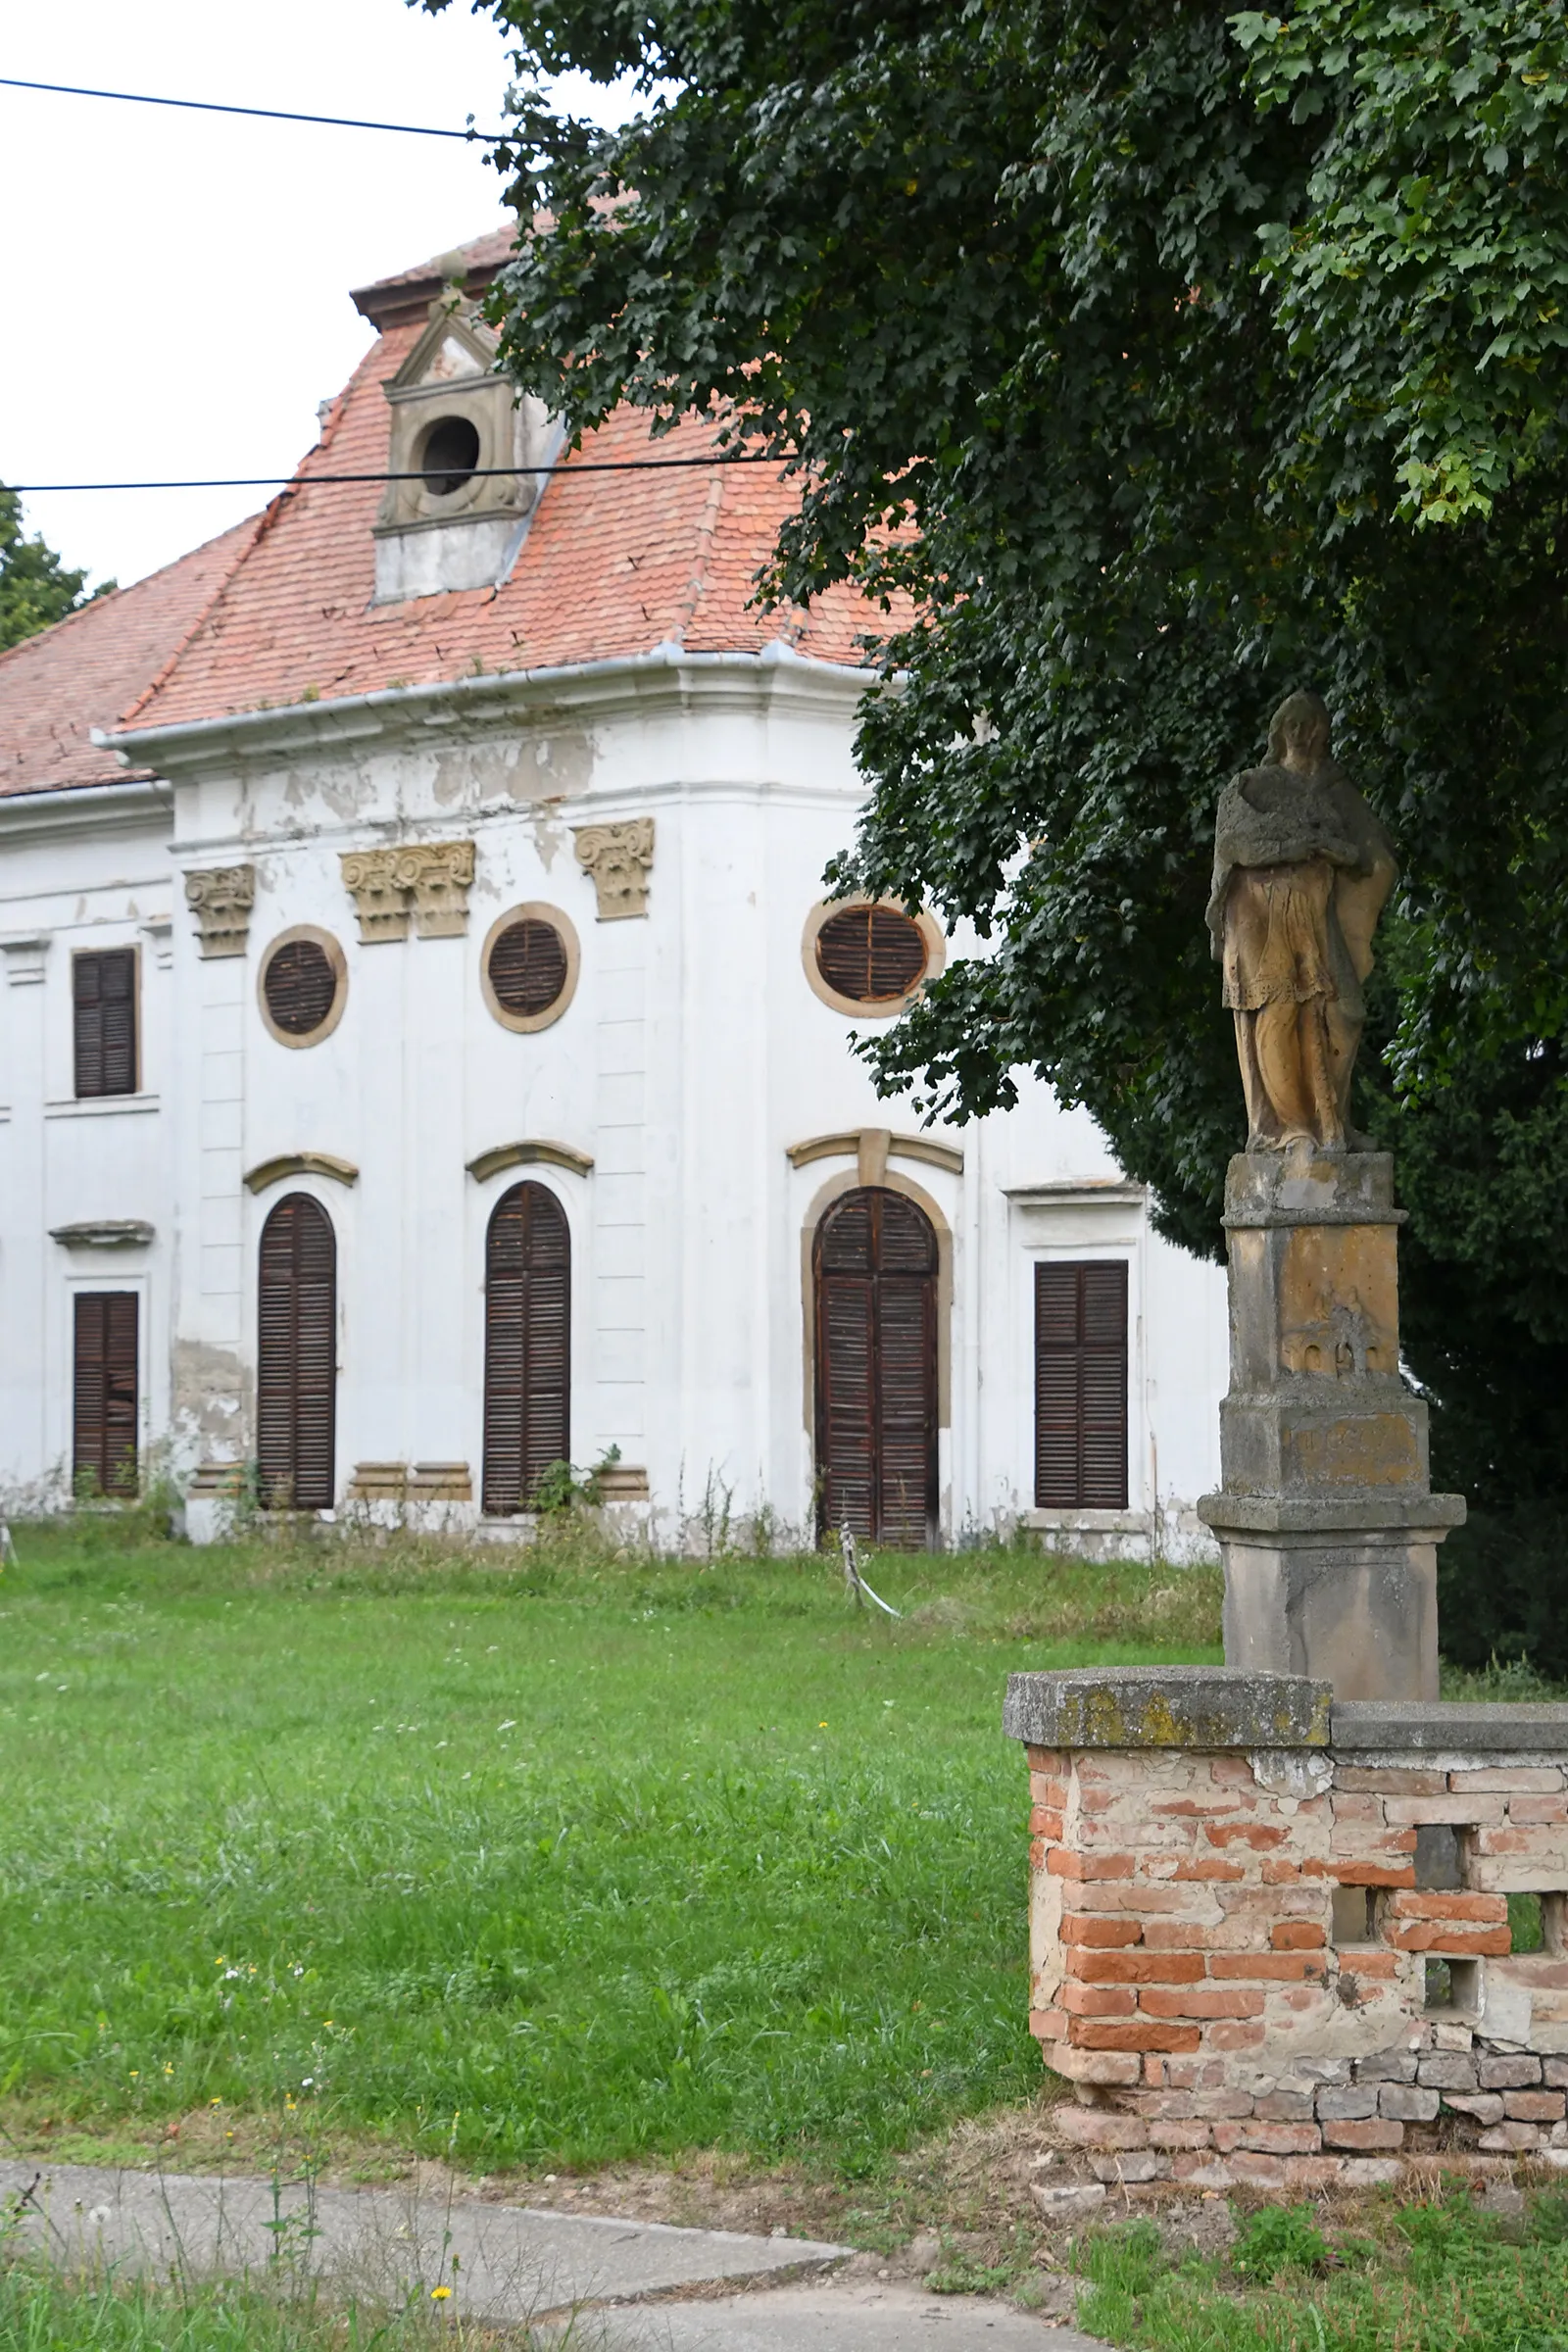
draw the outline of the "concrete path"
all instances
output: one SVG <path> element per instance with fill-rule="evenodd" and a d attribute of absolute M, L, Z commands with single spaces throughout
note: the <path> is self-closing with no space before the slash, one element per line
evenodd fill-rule
<path fill-rule="evenodd" d="M 538 2327 L 541 2336 L 603 2352 L 907 2352 L 927 2344 L 952 2352 L 1100 2352 L 1083 2336 L 982 2298 L 932 2296 L 914 2285 L 837 2277 L 854 2250 L 830 2243 L 534 2210 L 474 2199 L 420 2199 L 410 2191 L 279 2188 L 252 2178 L 211 2178 L 11 2161 L 0 2163 L 0 2202 L 19 2213 L 22 2239 L 55 2262 L 104 2264 L 163 2278 L 269 2271 L 327 2277 L 340 2291 L 395 2303 L 447 2285 L 452 2305 L 471 2320 Z"/>

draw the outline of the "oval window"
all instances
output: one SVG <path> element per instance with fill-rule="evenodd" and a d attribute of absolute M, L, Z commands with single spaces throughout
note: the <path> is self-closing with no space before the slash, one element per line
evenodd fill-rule
<path fill-rule="evenodd" d="M 817 931 L 814 945 L 817 967 L 824 982 L 839 996 L 862 1004 L 886 1004 L 906 998 L 925 974 L 928 958 L 927 942 L 918 923 L 900 908 L 885 905 L 850 906 L 828 916 Z"/>
<path fill-rule="evenodd" d="M 466 485 L 478 466 L 480 453 L 479 431 L 471 420 L 462 416 L 449 416 L 437 419 L 425 434 L 420 460 L 424 488 L 436 497 L 450 496 Z"/>
<path fill-rule="evenodd" d="M 340 1015 L 346 976 L 341 951 L 329 936 L 304 927 L 281 937 L 268 953 L 260 977 L 261 1005 L 269 1030 L 281 1043 L 298 1046 L 316 1043 L 330 1033 Z"/>
<path fill-rule="evenodd" d="M 514 907 L 496 921 L 485 942 L 480 968 L 483 993 L 492 1015 L 505 1027 L 524 1033 L 549 1026 L 564 1012 L 575 989 L 579 951 L 574 929 L 562 911 L 539 903 Z"/>
<path fill-rule="evenodd" d="M 490 950 L 488 970 L 492 989 L 501 1007 L 516 1016 L 537 1017 L 555 1004 L 566 985 L 567 963 L 565 946 L 553 924 L 531 916 L 513 923 L 503 931 Z"/>

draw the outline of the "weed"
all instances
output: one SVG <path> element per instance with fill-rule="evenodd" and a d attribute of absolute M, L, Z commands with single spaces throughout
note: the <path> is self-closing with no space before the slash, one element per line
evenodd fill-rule
<path fill-rule="evenodd" d="M 1287 2270 L 1315 2271 L 1326 2265 L 1330 2251 L 1308 2203 L 1290 2206 L 1263 2206 L 1241 2225 L 1231 2257 L 1233 2268 L 1242 2276 L 1264 2281 Z"/>

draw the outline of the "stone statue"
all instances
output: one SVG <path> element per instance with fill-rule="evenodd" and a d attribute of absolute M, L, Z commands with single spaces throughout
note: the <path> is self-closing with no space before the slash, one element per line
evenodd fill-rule
<path fill-rule="evenodd" d="M 1303 1144 L 1331 1152 L 1371 1148 L 1348 1123 L 1350 1078 L 1364 1021 L 1363 983 L 1373 967 L 1372 936 L 1398 870 L 1390 836 L 1331 756 L 1329 712 L 1317 694 L 1298 691 L 1283 702 L 1270 723 L 1267 765 L 1242 772 L 1222 792 L 1217 808 L 1213 880 L 1206 917 L 1223 974 L 1223 1003 L 1233 1009 L 1249 1123 L 1248 1152 L 1277 1151 Z"/>

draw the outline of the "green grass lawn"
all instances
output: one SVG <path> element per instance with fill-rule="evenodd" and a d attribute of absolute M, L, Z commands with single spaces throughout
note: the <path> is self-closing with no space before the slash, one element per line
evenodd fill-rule
<path fill-rule="evenodd" d="M 1217 1574 L 1077 1566 L 1027 1553 L 877 1557 L 867 1574 L 906 1618 L 856 1612 L 831 1561 L 661 1563 L 563 1547 L 479 1561 L 404 1544 L 242 1544 L 206 1552 L 146 1541 L 111 1517 L 15 1530 L 21 1560 L 0 1579 L 0 2090 L 55 2129 L 148 2128 L 220 2101 L 217 2116 L 306 2115 L 475 2169 L 574 2167 L 713 2147 L 855 2178 L 956 2117 L 1029 2095 L 1042 2080 L 1025 2019 L 1025 1772 L 998 1718 L 1007 1669 L 1049 1663 L 1217 1658 Z"/>
<path fill-rule="evenodd" d="M 1077 2307 L 1080 2326 L 1117 2345 L 1147 2352 L 1561 2352 L 1568 2343 L 1568 2200 L 1552 2191 L 1517 2198 L 1509 2214 L 1488 2212 L 1460 2185 L 1412 2203 L 1374 2197 L 1346 2224 L 1327 2223 L 1309 2207 L 1264 2207 L 1244 2218 L 1227 2260 L 1180 2259 L 1162 2246 L 1159 2228 L 1146 2220 L 1092 2234 L 1078 2248 L 1078 2268 L 1090 2286 Z"/>

